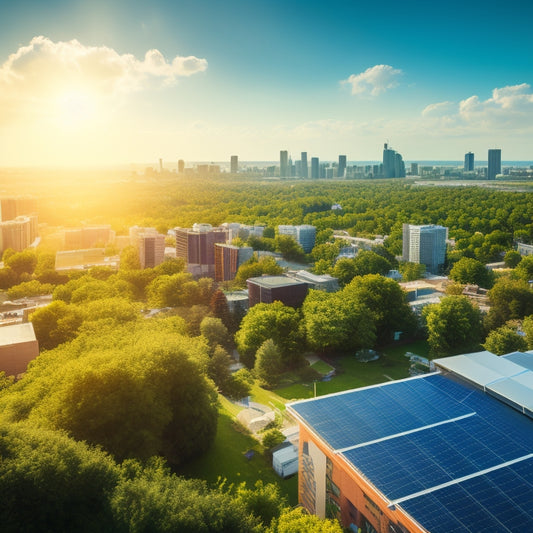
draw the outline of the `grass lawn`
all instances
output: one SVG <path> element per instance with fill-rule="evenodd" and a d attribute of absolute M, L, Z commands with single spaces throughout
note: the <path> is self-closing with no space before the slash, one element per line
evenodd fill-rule
<path fill-rule="evenodd" d="M 320 360 L 315 363 L 311 365 L 311 368 L 324 375 L 328 374 L 329 372 L 333 370 L 333 367 L 321 360 Z"/>
<path fill-rule="evenodd" d="M 408 377 L 409 361 L 404 355 L 408 351 L 426 357 L 428 353 L 428 347 L 426 341 L 418 341 L 400 346 L 392 346 L 382 351 L 379 360 L 363 363 L 356 361 L 354 354 L 341 354 L 327 358 L 335 367 L 337 371 L 335 376 L 329 381 L 316 381 L 316 392 L 317 396 L 384 382 L 390 379 L 399 379 Z M 314 397 L 314 385 L 312 381 L 296 383 L 276 389 L 276 393 L 287 400 Z"/>
<path fill-rule="evenodd" d="M 247 434 L 236 430 L 232 416 L 223 405 L 219 411 L 218 427 L 215 441 L 209 452 L 195 460 L 190 461 L 175 473 L 186 477 L 203 479 L 212 484 L 216 484 L 219 479 L 227 479 L 227 484 L 246 482 L 249 487 L 253 487 L 257 480 L 262 480 L 266 483 L 274 483 L 278 485 L 282 494 L 288 497 L 289 504 L 293 506 L 297 504 L 297 476 L 284 480 L 279 477 L 272 468 L 270 459 L 266 458 L 262 452 L 262 446 L 253 438 Z M 249 461 L 243 454 L 252 448 L 256 453 Z"/>

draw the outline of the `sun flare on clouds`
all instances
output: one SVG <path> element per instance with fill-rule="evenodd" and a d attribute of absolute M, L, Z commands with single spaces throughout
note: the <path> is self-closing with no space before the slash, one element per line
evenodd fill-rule
<path fill-rule="evenodd" d="M 148 50 L 141 60 L 130 54 L 122 54 L 107 46 L 88 46 L 76 40 L 55 42 L 43 36 L 38 36 L 9 56 L 0 67 L 0 128 L 15 127 L 15 131 L 26 132 L 26 143 L 30 145 L 32 138 L 36 136 L 50 144 L 55 134 L 63 141 L 63 134 L 84 136 L 83 141 L 91 134 L 93 141 L 100 133 L 99 128 L 105 127 L 118 107 L 128 106 L 128 96 L 150 89 L 173 86 L 181 78 L 205 71 L 207 67 L 206 59 L 190 56 L 186 57 L 178 56 L 169 61 L 156 49 Z"/>

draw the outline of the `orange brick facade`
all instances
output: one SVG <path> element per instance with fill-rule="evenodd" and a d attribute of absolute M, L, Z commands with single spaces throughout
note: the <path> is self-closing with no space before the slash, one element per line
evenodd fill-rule
<path fill-rule="evenodd" d="M 337 518 L 344 527 L 363 533 L 424 533 L 427 531 L 398 509 L 388 509 L 389 502 L 384 498 L 340 456 L 336 454 L 330 449 L 304 425 L 300 423 L 299 462 L 299 502 L 311 513 L 322 517 Z"/>

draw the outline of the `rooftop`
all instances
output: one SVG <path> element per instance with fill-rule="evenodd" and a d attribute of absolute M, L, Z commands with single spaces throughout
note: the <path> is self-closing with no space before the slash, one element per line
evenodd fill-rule
<path fill-rule="evenodd" d="M 265 288 L 270 288 L 288 286 L 298 286 L 304 284 L 305 286 L 305 282 L 298 281 L 288 277 L 284 276 L 262 276 L 260 277 L 250 278 L 246 281 L 252 282 Z"/>
<path fill-rule="evenodd" d="M 491 531 L 533 531 L 533 421 L 485 391 L 479 385 L 465 381 L 460 376 L 438 372 L 293 403 L 287 407 L 328 446 L 333 454 L 341 456 L 382 494 L 388 507 L 400 508 L 431 533 L 449 533 Z M 487 358 L 486 353 L 500 361 L 486 370 L 480 381 L 492 382 L 493 374 L 515 376 L 510 366 L 513 362 L 485 352 L 458 361 L 471 377 L 469 365 L 475 365 Z M 451 368 L 454 358 L 448 358 Z"/>
<path fill-rule="evenodd" d="M 0 346 L 7 346 L 26 342 L 35 341 L 36 339 L 32 323 L 23 323 L 21 324 L 17 324 L 0 327 Z"/>

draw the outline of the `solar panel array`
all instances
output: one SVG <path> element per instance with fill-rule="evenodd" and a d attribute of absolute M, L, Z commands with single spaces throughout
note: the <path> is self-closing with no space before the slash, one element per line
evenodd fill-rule
<path fill-rule="evenodd" d="M 291 407 L 332 448 L 342 455 L 389 500 L 405 510 L 422 526 L 433 533 L 497 531 L 533 532 L 533 456 L 533 421 L 481 391 L 438 374 L 427 376 L 295 403 Z"/>

